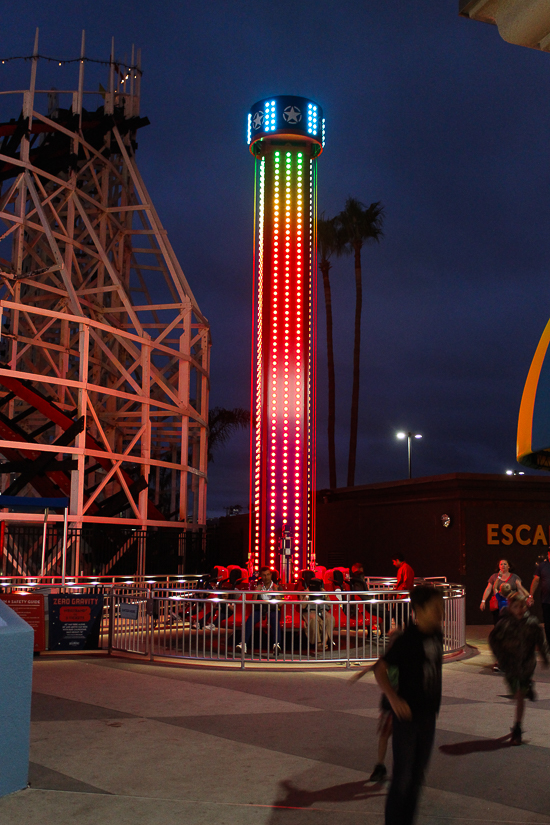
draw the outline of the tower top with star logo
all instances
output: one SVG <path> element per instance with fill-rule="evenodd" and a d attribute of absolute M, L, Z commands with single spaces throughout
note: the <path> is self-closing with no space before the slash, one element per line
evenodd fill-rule
<path fill-rule="evenodd" d="M 312 145 L 312 155 L 317 156 L 323 151 L 325 140 L 325 122 L 322 109 L 318 104 L 307 98 L 295 96 L 275 96 L 255 103 L 250 109 L 247 119 L 247 140 L 252 154 L 256 155 L 262 151 L 262 144 L 266 141 L 275 142 L 292 140 L 298 137 L 301 141 L 305 139 Z"/>

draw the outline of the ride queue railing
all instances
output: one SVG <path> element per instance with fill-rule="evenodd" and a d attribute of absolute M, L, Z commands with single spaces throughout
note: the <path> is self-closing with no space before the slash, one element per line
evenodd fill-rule
<path fill-rule="evenodd" d="M 410 620 L 410 602 L 408 594 L 396 594 L 385 589 L 360 592 L 281 593 L 268 601 L 259 599 L 259 592 L 189 590 L 183 593 L 159 589 L 151 591 L 144 589 L 131 593 L 112 590 L 109 608 L 109 650 L 150 657 L 238 664 L 243 668 L 248 664 L 299 664 L 356 663 L 376 660 L 390 641 L 392 630 L 402 627 Z M 465 647 L 465 592 L 463 587 L 450 584 L 435 584 L 442 593 L 445 607 L 443 633 L 444 654 L 457 653 Z"/>
<path fill-rule="evenodd" d="M 166 657 L 187 660 L 240 663 L 307 663 L 372 661 L 381 654 L 388 642 L 392 625 L 402 627 L 410 618 L 410 604 L 407 595 L 394 592 L 395 579 L 376 577 L 366 579 L 368 590 L 361 592 L 280 592 L 271 603 L 262 602 L 257 591 L 196 590 L 198 575 L 137 577 L 131 576 L 71 577 L 62 585 L 60 577 L 0 577 L 0 590 L 9 593 L 102 594 L 104 598 L 99 644 L 100 648 L 158 658 Z M 447 583 L 443 577 L 419 580 L 440 588 L 445 600 L 444 652 L 448 654 L 459 651 L 465 646 L 465 593 L 463 587 Z M 247 644 L 247 650 L 236 647 L 241 640 Z M 253 610 L 252 628 L 246 624 Z M 273 650 L 273 642 L 280 644 L 280 649 Z M 247 629 L 251 638 L 246 642 Z"/>
<path fill-rule="evenodd" d="M 128 604 L 145 601 L 158 589 L 161 593 L 169 591 L 174 595 L 194 589 L 200 576 L 195 574 L 175 576 L 150 576 L 146 577 L 128 576 L 88 576 L 66 577 L 64 584 L 61 576 L 50 576 L 32 577 L 26 576 L 0 577 L 0 592 L 8 594 L 27 595 L 40 595 L 44 597 L 44 606 L 46 626 L 48 625 L 48 595 L 103 595 L 103 605 L 99 637 L 99 650 L 108 650 L 111 631 L 112 603 L 111 596 L 128 599 Z M 124 637 L 124 642 L 130 652 L 140 652 L 142 643 L 134 642 L 134 637 L 140 640 L 145 632 L 146 621 L 144 615 L 139 617 L 139 630 L 133 625 L 128 625 Z"/>

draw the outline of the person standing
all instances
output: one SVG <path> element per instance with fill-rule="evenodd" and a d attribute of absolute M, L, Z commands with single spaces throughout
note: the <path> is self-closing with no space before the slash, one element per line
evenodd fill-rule
<path fill-rule="evenodd" d="M 443 649 L 442 628 L 444 608 L 442 595 L 435 587 L 417 586 L 411 591 L 411 603 L 414 619 L 374 666 L 375 678 L 388 700 L 392 710 L 393 736 L 393 775 L 387 798 L 385 813 L 385 825 L 410 825 L 414 820 L 420 791 L 434 742 L 436 720 L 441 701 L 441 682 Z M 397 668 L 397 688 L 392 685 L 389 674 L 389 668 Z"/>
<path fill-rule="evenodd" d="M 513 592 L 520 592 L 525 596 L 529 596 L 518 575 L 513 572 L 513 567 L 509 560 L 503 558 L 499 561 L 496 572 L 491 575 L 481 599 L 480 610 L 485 611 L 487 597 L 491 596 L 489 605 L 495 626 L 499 618 L 501 609 L 506 606 L 506 599 L 500 596 L 500 589 L 503 584 L 508 584 Z"/>
<path fill-rule="evenodd" d="M 393 588 L 394 591 L 406 591 L 410 592 L 414 586 L 414 580 L 415 576 L 413 568 L 406 562 L 403 553 L 392 560 L 393 565 L 397 568 L 396 582 Z M 393 597 L 389 596 L 390 602 L 388 606 L 386 618 L 386 630 L 394 631 L 398 626 L 405 624 L 405 618 L 403 614 L 403 603 L 400 610 L 398 602 L 402 601 L 402 597 Z M 401 618 L 398 617 L 401 612 Z M 395 598 L 395 601 L 390 601 Z"/>
<path fill-rule="evenodd" d="M 406 562 L 403 554 L 401 554 L 392 560 L 394 566 L 397 568 L 396 583 L 394 587 L 395 590 L 412 590 L 414 586 L 414 580 L 415 576 L 413 568 Z"/>
<path fill-rule="evenodd" d="M 532 604 L 534 600 L 534 595 L 540 583 L 543 618 L 544 625 L 547 643 L 550 645 L 550 549 L 546 559 L 537 564 L 530 589 L 530 603 Z"/>

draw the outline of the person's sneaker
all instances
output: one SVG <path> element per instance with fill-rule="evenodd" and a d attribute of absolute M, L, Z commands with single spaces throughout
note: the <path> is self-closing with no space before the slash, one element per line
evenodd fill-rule
<path fill-rule="evenodd" d="M 247 647 L 246 642 L 244 645 L 240 643 L 238 645 L 237 643 L 235 650 L 239 653 L 243 652 L 243 647 L 244 649 L 244 653 L 248 652 L 247 651 Z"/>
<path fill-rule="evenodd" d="M 520 724 L 516 723 L 512 730 L 511 737 L 511 745 L 522 745 L 522 730 Z"/>
<path fill-rule="evenodd" d="M 212 630 L 210 631 L 216 630 L 218 629 L 216 624 L 210 623 L 204 626 L 206 630 Z"/>
<path fill-rule="evenodd" d="M 381 782 L 385 780 L 387 773 L 385 765 L 381 763 L 377 763 L 372 773 L 369 778 L 369 781 L 374 782 Z"/>
<path fill-rule="evenodd" d="M 276 653 L 280 653 L 282 652 L 281 647 L 279 643 L 275 643 L 277 644 L 274 644 L 272 649 L 274 654 Z"/>
<path fill-rule="evenodd" d="M 500 668 L 496 663 L 493 667 L 493 671 L 498 673 L 502 672 Z"/>

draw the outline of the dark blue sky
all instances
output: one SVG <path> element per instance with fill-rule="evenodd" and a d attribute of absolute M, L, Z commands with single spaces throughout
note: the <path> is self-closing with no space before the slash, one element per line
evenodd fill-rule
<path fill-rule="evenodd" d="M 248 106 L 264 96 L 289 93 L 312 97 L 323 106 L 327 119 L 327 147 L 319 162 L 319 207 L 331 216 L 340 210 L 349 194 L 367 203 L 381 199 L 387 211 L 384 242 L 365 250 L 362 374 L 357 484 L 401 478 L 406 474 L 406 447 L 393 436 L 397 428 L 417 429 L 425 435 L 414 451 L 415 475 L 461 471 L 499 473 L 515 466 L 516 421 L 524 380 L 550 310 L 548 263 L 550 216 L 550 162 L 549 55 L 504 43 L 495 28 L 458 17 L 456 0 L 409 2 L 324 0 L 314 3 L 214 0 L 202 4 L 161 0 L 126 4 L 29 1 L 3 10 L 0 50 L 4 56 L 31 53 L 35 26 L 40 26 L 40 53 L 63 57 L 78 56 L 81 28 L 86 29 L 88 55 L 107 59 L 113 35 L 119 59 L 135 44 L 143 50 L 142 112 L 152 121 L 139 135 L 138 163 L 187 277 L 212 327 L 212 405 L 249 407 L 253 166 L 244 138 Z M 339 484 L 345 483 L 350 392 L 354 293 L 352 259 L 342 259 L 332 269 L 337 367 Z M 242 433 L 218 454 L 210 472 L 209 513 L 220 514 L 225 506 L 248 502 L 248 437 Z M 318 487 L 327 486 L 324 310 L 319 292 Z M 0 89 L 13 88 L 29 67 L 0 66 Z M 75 87 L 77 68 L 62 68 L 56 86 Z"/>

